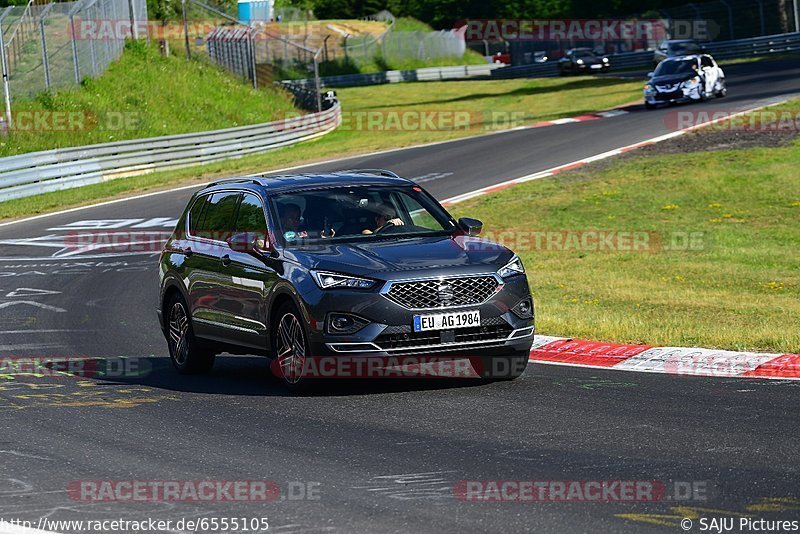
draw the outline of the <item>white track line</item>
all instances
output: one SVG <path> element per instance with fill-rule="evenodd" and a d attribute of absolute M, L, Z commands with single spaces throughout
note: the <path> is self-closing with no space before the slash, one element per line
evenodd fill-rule
<path fill-rule="evenodd" d="M 721 122 L 768 107 L 784 103 L 793 97 L 790 96 L 763 104 L 692 126 L 619 148 L 600 153 L 592 156 L 527 175 L 458 195 L 443 200 L 441 204 L 450 205 L 521 183 L 554 175 L 559 172 L 618 155 L 631 150 L 657 143 L 683 135 L 691 131 Z"/>

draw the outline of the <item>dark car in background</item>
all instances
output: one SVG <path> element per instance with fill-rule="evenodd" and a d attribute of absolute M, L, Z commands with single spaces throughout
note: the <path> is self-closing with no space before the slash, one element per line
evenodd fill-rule
<path fill-rule="evenodd" d="M 593 50 L 589 48 L 578 48 L 569 50 L 558 62 L 560 75 L 575 74 L 589 72 L 601 72 L 610 69 L 610 62 L 607 56 L 598 54 Z"/>
<path fill-rule="evenodd" d="M 711 96 L 722 97 L 727 94 L 727 85 L 724 72 L 710 55 L 702 54 L 666 59 L 659 64 L 655 71 L 649 74 L 649 78 L 644 87 L 644 102 L 646 108 L 651 109 L 662 103 L 670 104 L 678 102 L 703 101 Z"/>
<path fill-rule="evenodd" d="M 386 171 L 365 170 L 316 175 L 312 174 L 230 179 L 211 184 L 193 195 L 160 256 L 160 298 L 157 310 L 174 367 L 181 373 L 209 371 L 218 353 L 266 354 L 288 386 L 297 388 L 304 380 L 305 360 L 316 357 L 339 358 L 353 357 L 386 358 L 411 355 L 436 356 L 453 359 L 468 356 L 478 374 L 488 379 L 514 379 L 525 370 L 534 333 L 534 307 L 522 261 L 507 247 L 477 237 L 483 227 L 479 220 L 463 218 L 456 221 L 434 198 L 413 182 Z"/>
<path fill-rule="evenodd" d="M 665 59 L 672 57 L 701 54 L 705 52 L 704 48 L 696 41 L 692 39 L 676 39 L 674 40 L 665 40 L 660 43 L 654 54 L 654 64 L 656 65 Z"/>

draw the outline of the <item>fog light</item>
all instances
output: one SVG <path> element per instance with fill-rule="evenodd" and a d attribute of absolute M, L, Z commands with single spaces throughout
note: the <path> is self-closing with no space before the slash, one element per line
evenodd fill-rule
<path fill-rule="evenodd" d="M 369 322 L 355 315 L 342 313 L 329 313 L 327 320 L 327 333 L 336 335 L 351 334 L 356 332 L 366 326 Z"/>
<path fill-rule="evenodd" d="M 531 299 L 524 299 L 518 303 L 512 308 L 512 312 L 516 315 L 521 319 L 530 319 L 533 315 L 533 305 Z"/>

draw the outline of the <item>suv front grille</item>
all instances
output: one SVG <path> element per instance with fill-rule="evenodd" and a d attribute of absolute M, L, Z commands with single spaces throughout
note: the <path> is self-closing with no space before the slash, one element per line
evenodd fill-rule
<path fill-rule="evenodd" d="M 402 282 L 393 282 L 386 296 L 404 307 L 411 309 L 421 309 L 442 308 L 481 304 L 490 298 L 497 290 L 500 284 L 493 275 L 482 276 L 436 279 Z"/>
<path fill-rule="evenodd" d="M 419 332 L 387 333 L 382 334 L 375 339 L 374 343 L 384 350 L 413 349 L 417 347 L 443 345 L 440 332 L 435 331 Z M 512 332 L 511 326 L 503 321 L 503 324 L 451 330 L 454 339 L 446 344 L 472 343 L 479 342 L 503 342 Z"/>

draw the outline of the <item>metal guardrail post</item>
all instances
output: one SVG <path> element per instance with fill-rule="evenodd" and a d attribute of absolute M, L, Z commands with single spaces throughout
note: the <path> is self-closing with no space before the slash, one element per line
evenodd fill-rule
<path fill-rule="evenodd" d="M 81 8 L 83 2 L 77 2 L 75 6 L 70 11 L 68 15 L 69 16 L 71 36 L 70 35 L 71 46 L 73 57 L 73 62 L 75 81 L 78 86 L 81 81 L 81 77 L 79 63 L 79 59 L 77 47 L 77 37 L 74 16 L 77 11 Z"/>
<path fill-rule="evenodd" d="M 134 0 L 128 0 L 129 13 L 130 17 L 131 29 L 131 35 L 132 39 L 137 40 L 138 38 L 138 30 L 136 26 L 135 10 L 134 5 Z"/>
<path fill-rule="evenodd" d="M 43 67 L 45 78 L 45 86 L 48 91 L 51 86 L 49 63 L 46 38 L 44 26 L 44 20 L 51 8 L 53 7 L 54 3 L 50 3 L 43 10 L 39 18 L 39 23 L 41 38 L 42 49 Z"/>
<path fill-rule="evenodd" d="M 6 52 L 2 27 L 3 22 L 13 8 L 13 6 L 8 6 L 0 16 L 0 61 L 2 68 L 2 78 L 5 106 L 6 122 L 7 128 L 12 126 L 12 119 L 9 84 L 9 76 Z"/>
<path fill-rule="evenodd" d="M 322 49 L 317 49 L 313 57 L 314 71 L 316 93 L 316 97 L 317 111 L 320 112 L 322 111 L 321 91 L 321 82 L 319 74 L 319 54 Z"/>
<path fill-rule="evenodd" d="M 187 60 L 191 58 L 191 53 L 189 41 L 188 30 L 188 24 L 186 10 L 186 0 L 181 0 L 182 22 L 183 22 L 184 36 L 186 52 Z"/>
<path fill-rule="evenodd" d="M 255 41 L 257 36 L 260 32 L 260 29 L 253 32 L 251 28 L 252 33 L 249 40 L 249 47 L 251 63 L 252 73 L 252 78 L 253 88 L 258 89 L 257 73 L 256 62 L 256 56 Z"/>
<path fill-rule="evenodd" d="M 794 12 L 795 32 L 800 32 L 800 0 L 794 0 L 793 5 L 794 3 Z"/>
<path fill-rule="evenodd" d="M 729 29 L 730 37 L 729 35 L 730 40 L 735 40 L 733 21 L 733 12 L 731 7 L 729 3 L 725 0 L 718 0 L 727 8 L 728 14 Z"/>

